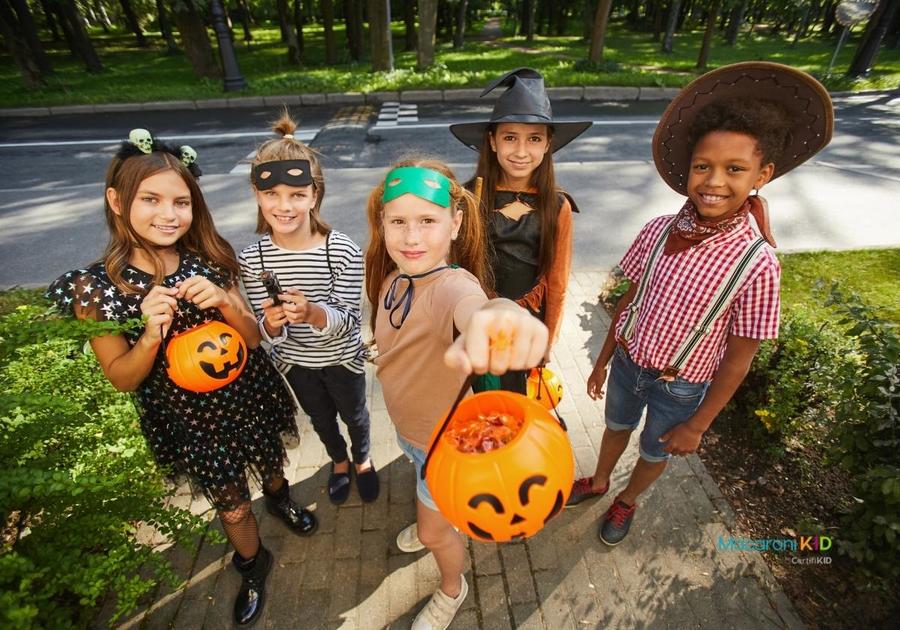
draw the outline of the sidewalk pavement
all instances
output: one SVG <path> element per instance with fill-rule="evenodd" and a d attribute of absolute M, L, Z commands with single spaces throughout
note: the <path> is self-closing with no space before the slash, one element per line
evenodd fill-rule
<path fill-rule="evenodd" d="M 739 536 L 730 508 L 697 456 L 674 459 L 664 476 L 643 497 L 629 536 L 616 548 L 608 548 L 596 538 L 596 525 L 618 489 L 624 487 L 638 450 L 633 440 L 613 478 L 613 492 L 601 499 L 563 512 L 541 532 L 525 542 L 498 544 L 468 541 L 470 593 L 451 629 L 693 628 L 801 628 L 805 627 L 758 552 L 716 551 L 717 537 Z M 354 490 L 346 504 L 337 508 L 328 501 L 325 486 L 329 471 L 327 455 L 305 416 L 300 415 L 300 442 L 288 451 L 291 462 L 286 471 L 295 500 L 315 510 L 321 526 L 312 538 L 296 537 L 264 510 L 260 493 L 253 495 L 263 542 L 277 557 L 268 582 L 268 603 L 257 628 L 341 628 L 354 629 L 406 628 L 437 586 L 439 575 L 430 553 L 403 554 L 393 544 L 396 534 L 415 519 L 414 468 L 398 449 L 379 386 L 368 370 L 374 460 L 382 481 L 382 495 L 374 504 L 363 504 Z M 565 418 L 576 459 L 576 476 L 592 473 L 603 428 L 603 406 L 586 397 L 585 382 L 610 323 L 596 296 L 607 274 L 599 272 L 572 273 L 565 319 L 550 365 L 563 379 L 564 396 L 558 411 Z M 164 551 L 187 582 L 179 589 L 160 588 L 149 607 L 125 622 L 122 628 L 231 628 L 231 607 L 240 579 L 230 565 L 230 548 L 204 542 L 196 553 L 170 547 Z M 184 486 L 172 500 L 213 518 L 205 500 L 193 500 Z"/>
<path fill-rule="evenodd" d="M 164 111 L 303 106 L 379 104 L 389 102 L 417 103 L 490 101 L 498 98 L 501 92 L 491 93 L 481 97 L 482 88 L 458 88 L 454 89 L 439 89 L 362 92 L 309 93 L 265 96 L 226 96 L 210 99 L 86 104 L 0 108 L 0 117 L 36 117 L 79 114 L 149 111 Z M 682 89 L 677 87 L 641 86 L 567 86 L 546 88 L 552 102 L 565 101 L 611 102 L 648 101 L 671 101 Z M 894 89 L 888 90 L 843 91 L 831 93 L 832 97 L 859 96 L 895 93 Z"/>
<path fill-rule="evenodd" d="M 378 104 L 386 102 L 413 102 L 417 103 L 479 101 L 483 88 L 460 88 L 453 89 L 404 90 L 400 91 L 314 93 L 264 96 L 231 96 L 213 99 L 158 101 L 141 102 L 0 108 L 0 116 L 39 116 L 140 111 L 196 110 L 229 108 L 297 106 L 346 105 Z M 670 100 L 680 92 L 680 88 L 670 88 L 654 86 L 570 86 L 547 88 L 548 95 L 554 101 L 627 101 Z M 500 93 L 485 95 L 484 100 L 498 99 Z"/>

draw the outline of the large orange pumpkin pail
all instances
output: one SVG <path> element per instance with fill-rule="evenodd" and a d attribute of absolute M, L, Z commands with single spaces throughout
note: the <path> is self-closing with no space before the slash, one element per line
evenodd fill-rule
<path fill-rule="evenodd" d="M 549 410 L 555 409 L 563 397 L 563 389 L 562 384 L 557 376 L 549 369 L 545 367 L 540 367 L 531 369 L 526 384 L 527 397 L 538 402 Z"/>
<path fill-rule="evenodd" d="M 430 492 L 441 513 L 457 528 L 476 539 L 493 542 L 503 542 L 530 537 L 542 529 L 562 508 L 570 493 L 574 477 L 574 457 L 565 430 L 541 405 L 520 394 L 503 391 L 486 391 L 462 400 L 449 421 L 437 426 L 430 439 L 427 459 L 423 471 Z M 495 450 L 468 453 L 460 451 L 448 434 L 460 423 L 480 422 L 479 417 L 505 413 L 522 422 L 521 428 L 509 442 Z"/>
<path fill-rule="evenodd" d="M 213 391 L 231 383 L 242 373 L 247 361 L 248 349 L 240 333 L 232 327 L 220 321 L 211 321 L 174 335 L 167 343 L 165 350 L 168 377 L 179 387 L 198 393 Z"/>

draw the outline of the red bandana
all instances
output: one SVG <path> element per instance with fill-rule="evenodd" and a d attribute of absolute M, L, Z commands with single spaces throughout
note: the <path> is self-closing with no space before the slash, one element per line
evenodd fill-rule
<path fill-rule="evenodd" d="M 727 232 L 742 224 L 748 214 L 753 214 L 762 235 L 772 247 L 776 246 L 769 226 L 768 215 L 768 206 L 765 199 L 756 195 L 751 195 L 740 208 L 725 216 L 710 220 L 702 217 L 698 214 L 692 201 L 688 199 L 675 218 L 674 226 L 668 237 L 664 247 L 664 254 L 671 254 L 683 251 L 715 235 Z"/>

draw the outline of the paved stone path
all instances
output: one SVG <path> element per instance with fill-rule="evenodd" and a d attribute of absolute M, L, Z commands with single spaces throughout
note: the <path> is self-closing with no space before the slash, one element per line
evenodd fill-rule
<path fill-rule="evenodd" d="M 676 459 L 661 480 L 643 497 L 628 539 L 611 549 L 596 539 L 596 523 L 626 480 L 637 453 L 633 442 L 613 477 L 613 491 L 605 498 L 565 511 L 532 539 L 514 544 L 468 543 L 470 593 L 451 629 L 694 628 L 803 628 L 801 621 L 758 553 L 717 552 L 716 538 L 733 534 L 733 514 L 697 456 Z M 291 463 L 287 470 L 294 498 L 317 512 L 321 527 L 312 538 L 297 538 L 265 512 L 259 493 L 253 498 L 263 541 L 277 556 L 268 584 L 269 602 L 257 627 L 285 629 L 349 628 L 356 629 L 406 628 L 438 584 L 437 568 L 430 553 L 403 554 L 394 546 L 395 535 L 415 518 L 413 467 L 399 451 L 379 387 L 370 373 L 369 389 L 374 460 L 381 474 L 382 495 L 374 504 L 362 504 L 354 490 L 346 504 L 337 509 L 327 499 L 328 458 L 305 416 L 300 419 L 301 439 L 289 452 Z M 584 385 L 610 321 L 596 299 L 604 273 L 576 272 L 572 275 L 564 325 L 550 365 L 561 377 L 566 391 L 559 410 L 568 425 L 579 475 L 592 473 L 603 428 L 602 406 L 586 397 Z M 231 605 L 240 579 L 229 563 L 231 552 L 227 546 L 202 543 L 196 554 L 172 548 L 165 550 L 182 576 L 191 576 L 179 590 L 161 588 L 150 607 L 123 624 L 128 628 L 231 628 Z M 206 501 L 193 501 L 184 488 L 173 501 L 213 516 Z"/>

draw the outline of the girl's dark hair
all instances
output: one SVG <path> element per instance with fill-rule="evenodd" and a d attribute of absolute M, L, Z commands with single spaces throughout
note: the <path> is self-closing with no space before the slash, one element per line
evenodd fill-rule
<path fill-rule="evenodd" d="M 317 151 L 292 137 L 298 125 L 285 108 L 278 119 L 271 124 L 271 128 L 279 137 L 262 143 L 258 148 L 251 167 L 255 166 L 264 162 L 301 159 L 309 161 L 313 185 L 316 195 L 316 201 L 309 213 L 309 222 L 311 233 L 317 233 L 326 237 L 331 231 L 331 226 L 321 218 L 321 207 L 325 194 L 325 183 L 323 173 L 317 157 Z M 270 228 L 261 210 L 258 207 L 256 234 L 266 234 L 270 232 Z"/>
<path fill-rule="evenodd" d="M 233 248 L 216 230 L 211 215 L 195 177 L 181 161 L 170 153 L 156 150 L 149 154 L 134 155 L 123 159 L 117 156 L 112 161 L 107 171 L 105 190 L 111 188 L 115 190 L 119 212 L 115 212 L 106 198 L 105 213 L 110 236 L 103 258 L 106 271 L 111 281 L 124 293 L 142 293 L 139 289 L 126 282 L 123 277 L 123 272 L 135 247 L 143 249 L 154 263 L 154 284 L 161 284 L 165 277 L 164 263 L 155 250 L 154 245 L 139 235 L 131 225 L 130 214 L 132 204 L 142 182 L 150 177 L 168 170 L 174 171 L 185 183 L 190 191 L 192 210 L 192 221 L 189 230 L 178 242 L 178 247 L 198 255 L 228 277 L 231 285 L 238 278 L 240 270 Z"/>
<path fill-rule="evenodd" d="M 714 131 L 728 131 L 746 134 L 756 139 L 758 149 L 762 154 L 762 164 L 778 162 L 791 141 L 791 128 L 793 124 L 793 115 L 783 106 L 778 103 L 762 99 L 753 99 L 741 98 L 712 103 L 700 110 L 692 123 L 689 133 L 688 140 L 691 153 L 698 142 L 707 134 Z"/>
<path fill-rule="evenodd" d="M 556 187 L 552 150 L 552 139 L 553 129 L 551 125 L 547 125 L 547 136 L 549 148 L 539 166 L 532 172 L 529 185 L 537 190 L 537 198 L 535 211 L 539 214 L 541 227 L 538 263 L 538 274 L 544 274 L 550 269 L 554 261 L 559 209 L 560 209 L 559 194 L 561 190 Z M 474 176 L 466 185 L 469 189 L 474 190 L 475 177 L 483 177 L 483 185 L 481 203 L 479 208 L 485 230 L 488 229 L 495 202 L 495 193 L 502 175 L 502 171 L 494 151 L 491 146 L 490 137 L 496 132 L 497 124 L 491 124 L 486 131 L 479 156 L 478 164 Z"/>

